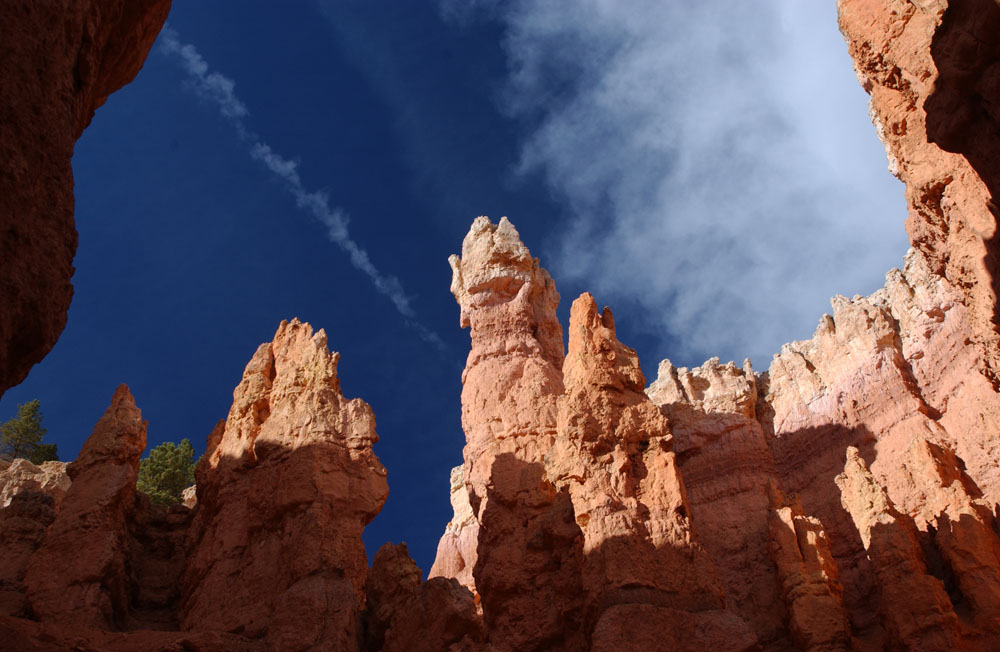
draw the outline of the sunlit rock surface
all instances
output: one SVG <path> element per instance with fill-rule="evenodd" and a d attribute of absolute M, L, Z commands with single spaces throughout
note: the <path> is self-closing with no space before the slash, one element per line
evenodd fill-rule
<path fill-rule="evenodd" d="M 453 291 L 461 308 L 462 324 L 470 327 L 472 347 L 464 375 L 463 422 L 467 435 L 464 476 L 472 514 L 466 513 L 459 489 L 455 517 L 442 539 L 434 569 L 456 568 L 456 580 L 469 562 L 460 548 L 458 523 L 479 535 L 472 582 L 481 601 L 488 644 L 496 649 L 643 649 L 641 641 L 666 635 L 683 623 L 699 623 L 696 628 L 676 633 L 674 643 L 733 650 L 752 649 L 756 640 L 749 626 L 727 606 L 716 569 L 695 533 L 667 419 L 644 393 L 645 379 L 634 351 L 618 341 L 611 311 L 600 311 L 589 293 L 575 300 L 571 311 L 568 353 L 563 357 L 561 331 L 555 313 L 559 296 L 550 277 L 525 248 L 512 224 L 504 218 L 497 225 L 478 217 L 464 242 L 461 257 L 452 257 Z M 621 641 L 622 623 L 629 622 L 632 641 Z"/>
<path fill-rule="evenodd" d="M 15 495 L 27 491 L 39 491 L 51 496 L 56 506 L 61 502 L 71 484 L 70 478 L 66 471 L 67 463 L 58 461 L 48 461 L 37 465 L 21 457 L 10 461 L 0 460 L 0 508 L 9 506 Z"/>
<path fill-rule="evenodd" d="M 379 512 L 388 494 L 386 472 L 370 448 L 377 441 L 373 411 L 363 400 L 343 398 L 336 371 L 339 354 L 328 351 L 325 333 L 295 320 L 281 323 L 272 343 L 262 344 L 246 367 L 221 436 L 213 432 L 213 444 L 197 467 L 197 508 L 191 527 L 191 543 L 183 584 L 182 628 L 189 630 L 238 631 L 250 638 L 265 638 L 273 649 L 347 649 L 360 644 L 365 577 L 368 563 L 361 535 L 364 526 Z"/>

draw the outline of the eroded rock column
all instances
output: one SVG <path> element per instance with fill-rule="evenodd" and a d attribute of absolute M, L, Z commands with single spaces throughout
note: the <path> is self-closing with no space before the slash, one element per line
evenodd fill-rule
<path fill-rule="evenodd" d="M 266 640 L 270 650 L 358 649 L 362 641 L 360 611 L 364 602 L 364 583 L 368 564 L 361 536 L 363 527 L 378 513 L 387 496 L 386 472 L 371 450 L 377 438 L 372 410 L 363 400 L 343 398 L 336 372 L 339 354 L 328 352 L 325 333 L 295 320 L 281 323 L 272 342 L 261 345 L 247 366 L 225 425 L 209 438 L 209 449 L 196 471 L 198 500 L 184 582 L 183 629 L 241 632 L 246 638 Z"/>
<path fill-rule="evenodd" d="M 558 295 L 550 278 L 530 254 L 506 217 L 496 226 L 479 217 L 463 243 L 463 256 L 451 258 L 454 273 L 452 289 L 461 307 L 461 325 L 471 327 L 472 348 L 464 375 L 463 423 L 467 436 L 464 477 L 471 515 L 464 513 L 464 496 L 454 491 L 456 515 L 441 542 L 434 572 L 459 574 L 470 561 L 458 536 L 477 536 L 473 588 L 480 595 L 489 644 L 504 649 L 532 650 L 641 649 L 646 639 L 658 637 L 683 649 L 745 650 L 757 644 L 755 636 L 739 616 L 728 609 L 711 560 L 697 540 L 667 421 L 643 392 L 644 380 L 635 352 L 618 342 L 610 310 L 599 313 L 591 295 L 581 296 L 572 307 L 569 356 L 563 357 L 561 330 L 555 315 Z M 621 640 L 626 622 L 633 640 Z"/>
<path fill-rule="evenodd" d="M 129 551 L 129 527 L 135 507 L 136 483 L 140 458 L 146 443 L 146 425 L 127 387 L 122 384 L 114 394 L 111 405 L 100 420 L 75 461 L 66 467 L 72 483 L 41 546 L 30 559 L 25 579 L 28 601 L 32 611 L 42 622 L 52 622 L 66 628 L 78 627 L 109 630 L 120 630 L 126 623 L 130 598 L 126 564 Z"/>
<path fill-rule="evenodd" d="M 462 256 L 449 259 L 453 270 L 452 290 L 460 306 L 461 326 L 470 328 L 472 345 L 463 377 L 462 420 L 467 439 L 465 450 L 465 481 L 471 506 L 480 525 L 473 573 L 490 642 L 505 650 L 584 650 L 580 566 L 582 562 L 582 538 L 567 491 L 556 487 L 545 475 L 545 460 L 557 434 L 558 401 L 563 392 L 561 368 L 563 357 L 562 330 L 554 313 L 560 298 L 550 277 L 522 243 L 516 230 L 504 217 L 497 226 L 484 217 L 477 218 L 462 245 Z"/>
<path fill-rule="evenodd" d="M 636 353 L 618 341 L 612 312 L 606 308 L 600 313 L 592 296 L 586 293 L 573 302 L 570 318 L 569 350 L 562 369 L 567 392 L 560 403 L 559 439 L 547 459 L 547 471 L 558 485 L 567 487 L 573 500 L 575 513 L 584 535 L 584 587 L 588 594 L 588 626 L 593 628 L 592 650 L 639 650 L 644 648 L 619 636 L 627 622 L 630 635 L 644 639 L 644 632 L 670 637 L 680 646 L 701 644 L 710 649 L 737 650 L 752 646 L 756 639 L 738 616 L 724 609 L 725 602 L 714 565 L 694 534 L 690 506 L 672 448 L 674 442 L 666 419 L 643 392 L 645 381 Z"/>
<path fill-rule="evenodd" d="M 769 487 L 771 503 L 768 518 L 771 556 L 778 571 L 782 593 L 788 607 L 788 626 L 791 637 L 799 649 L 805 652 L 828 652 L 851 649 L 850 625 L 843 604 L 839 573 L 831 551 L 827 533 L 818 519 L 806 515 L 799 501 L 785 496 L 773 482 Z"/>

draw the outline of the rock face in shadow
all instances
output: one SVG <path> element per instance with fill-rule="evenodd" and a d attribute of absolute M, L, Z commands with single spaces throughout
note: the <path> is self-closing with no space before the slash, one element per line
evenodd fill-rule
<path fill-rule="evenodd" d="M 117 630 L 123 626 L 127 618 L 129 599 L 129 584 L 127 568 L 130 522 L 134 514 L 137 475 L 140 458 L 146 443 L 146 425 L 127 387 L 122 384 L 115 393 L 110 406 L 83 447 L 77 459 L 67 467 L 67 473 L 73 481 L 41 545 L 29 561 L 25 578 L 27 597 L 32 613 L 43 622 L 58 623 L 61 627 Z"/>
<path fill-rule="evenodd" d="M 24 579 L 30 557 L 44 541 L 46 530 L 55 518 L 55 501 L 51 496 L 36 490 L 27 489 L 14 495 L 9 503 L 0 510 L 0 590 L 0 614 L 21 617 L 30 614 L 25 594 Z"/>
<path fill-rule="evenodd" d="M 366 649 L 387 652 L 437 652 L 452 649 L 466 649 L 478 646 L 483 640 L 482 622 L 473 595 L 456 580 L 437 577 L 422 583 L 422 572 L 410 558 L 405 544 L 397 546 L 387 543 L 376 554 L 366 581 Z"/>
<path fill-rule="evenodd" d="M 818 519 L 806 516 L 798 500 L 788 500 L 773 482 L 769 487 L 771 503 L 768 519 L 771 557 L 777 569 L 783 597 L 788 608 L 788 627 L 791 638 L 799 649 L 810 652 L 824 650 L 850 650 L 850 630 L 847 615 L 842 602 L 842 587 L 839 582 L 837 569 L 826 533 Z"/>
<path fill-rule="evenodd" d="M 71 161 L 75 142 L 108 96 L 136 76 L 170 9 L 170 0 L 9 0 L 0 7 L 0 147 L 0 393 L 24 380 L 30 368 L 47 354 L 63 330 L 73 290 L 70 282 L 77 239 L 73 216 L 74 203 Z"/>
<path fill-rule="evenodd" d="M 858 530 L 872 567 L 881 599 L 880 612 L 892 643 L 905 649 L 945 651 L 959 648 L 958 620 L 941 581 L 928 575 L 912 519 L 897 510 L 883 488 L 878 483 L 855 448 L 848 447 L 844 472 L 834 479 L 840 488 L 843 507 L 851 516 Z"/>

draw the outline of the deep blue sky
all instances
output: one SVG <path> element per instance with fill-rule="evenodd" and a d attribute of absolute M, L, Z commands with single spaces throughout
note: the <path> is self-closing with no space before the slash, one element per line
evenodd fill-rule
<path fill-rule="evenodd" d="M 643 301 L 627 265 L 640 264 L 657 278 L 672 279 L 677 268 L 656 272 L 659 256 L 636 261 L 636 249 L 608 247 L 619 225 L 642 234 L 669 222 L 656 199 L 646 203 L 650 226 L 634 223 L 635 206 L 621 204 L 622 180 L 662 172 L 685 157 L 683 142 L 654 154 L 618 151 L 622 131 L 612 130 L 561 150 L 550 133 L 577 103 L 622 113 L 628 130 L 654 122 L 668 132 L 686 129 L 682 116 L 628 116 L 633 101 L 586 103 L 588 90 L 618 73 L 602 68 L 633 28 L 605 15 L 590 16 L 605 32 L 576 17 L 554 31 L 523 2 L 456 13 L 449 2 L 175 2 L 168 22 L 181 42 L 193 44 L 210 67 L 235 83 L 235 93 L 249 111 L 243 125 L 282 157 L 297 161 L 302 183 L 350 215 L 349 232 L 381 274 L 398 278 L 421 327 L 441 337 L 443 348 L 430 345 L 327 237 L 323 226 L 298 206 L 280 178 L 248 155 L 248 144 L 210 100 L 200 96 L 178 58 L 155 46 L 137 80 L 112 96 L 77 144 L 74 160 L 79 243 L 69 324 L 50 355 L 0 401 L 0 419 L 14 415 L 16 404 L 38 397 L 62 459 L 73 459 L 121 381 L 129 385 L 149 425 L 149 446 L 189 436 L 200 454 L 212 425 L 226 414 L 244 366 L 260 343 L 270 340 L 280 320 L 297 317 L 327 331 L 331 347 L 341 353 L 340 376 L 345 396 L 364 398 L 374 408 L 381 440 L 375 450 L 389 471 L 390 498 L 365 535 L 371 553 L 386 540 L 405 541 L 425 572 L 450 513 L 447 472 L 461 462 L 460 375 L 468 349 L 468 333 L 459 329 L 448 265 L 475 215 L 510 216 L 527 244 L 555 274 L 565 317 L 573 297 L 590 288 L 615 310 L 621 340 L 637 348 L 650 381 L 661 357 L 696 365 L 713 352 L 750 346 L 774 352 L 781 340 L 808 337 L 832 290 L 825 286 L 794 287 L 794 297 L 808 297 L 807 326 L 778 324 L 774 341 L 720 339 L 690 347 L 670 315 L 683 310 L 683 288 L 659 288 L 653 309 Z M 885 163 L 827 7 L 822 53 L 846 68 L 840 83 L 858 112 L 834 132 L 857 137 L 866 169 L 881 170 Z M 899 236 L 858 278 L 838 279 L 845 293 L 872 291 L 906 248 Z M 882 171 L 876 192 L 899 204 L 887 219 L 902 233 L 902 189 Z M 859 192 L 819 172 L 803 185 L 823 197 Z M 552 62 L 552 47 L 586 53 L 554 70 L 531 71 Z M 746 276 L 748 271 L 705 258 L 707 277 Z M 589 158 L 623 170 L 572 167 Z M 592 248 L 583 241 L 599 217 L 602 225 Z M 746 118 L 719 108 L 722 123 Z M 741 250 L 753 247 L 736 231 L 731 235 Z M 703 21 L 705 16 L 674 16 L 687 33 L 683 20 Z M 788 276 L 781 268 L 760 272 L 765 277 Z M 684 214 L 684 223 L 698 225 L 699 215 Z M 794 93 L 779 100 L 798 109 Z M 587 121 L 607 119 L 589 111 Z"/>

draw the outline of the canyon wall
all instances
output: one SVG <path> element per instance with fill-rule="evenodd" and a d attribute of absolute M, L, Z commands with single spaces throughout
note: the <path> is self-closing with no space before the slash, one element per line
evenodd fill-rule
<path fill-rule="evenodd" d="M 77 461 L 62 470 L 14 464 L 0 471 L 0 635 L 22 650 L 539 650 L 857 650 L 996 650 L 1000 639 L 1000 474 L 998 378 L 996 196 L 1000 180 L 1000 5 L 994 0 L 840 0 L 839 21 L 893 172 L 906 184 L 912 249 L 880 290 L 867 297 L 835 297 L 811 340 L 786 344 L 765 371 L 712 359 L 691 370 L 663 361 L 649 386 L 634 351 L 618 340 L 612 313 L 587 293 L 573 301 L 565 349 L 555 284 L 507 219 L 477 218 L 452 262 L 452 289 L 472 343 L 462 380 L 463 464 L 451 474 L 452 522 L 447 525 L 427 582 L 402 545 L 385 544 L 369 567 L 360 534 L 387 497 L 386 473 L 371 449 L 377 440 L 373 412 L 362 400 L 344 398 L 325 334 L 297 321 L 284 322 L 248 363 L 227 419 L 214 427 L 197 474 L 196 499 L 165 511 L 135 492 L 135 470 L 145 442 L 145 424 L 126 387 L 120 387 Z M 87 26 L 101 38 L 79 66 L 87 93 L 61 95 L 60 124 L 77 136 L 96 104 L 140 66 L 165 3 L 107 4 Z M 45 348 L 0 324 L 0 381 L 16 379 Z M 23 307 L 50 293 L 49 315 L 66 312 L 51 280 L 12 275 L 24 290 L 1 295 Z M 16 16 L 26 25 L 43 17 L 55 4 L 25 5 Z M 43 53 L 4 44 L 25 71 Z M 60 183 L 67 183 L 68 155 L 61 140 L 44 155 L 66 163 Z M 32 194 L 10 195 L 36 214 L 45 206 Z M 30 118 L 29 113 L 0 116 L 5 127 Z M 65 242 L 68 231 L 32 235 Z"/>
<path fill-rule="evenodd" d="M 870 297 L 835 297 L 811 340 L 786 344 L 763 373 L 714 359 L 695 369 L 677 368 L 666 360 L 645 393 L 668 421 L 663 425 L 608 408 L 607 392 L 623 403 L 642 372 L 610 337 L 599 348 L 619 378 L 590 363 L 580 375 L 601 390 L 572 399 L 578 382 L 574 337 L 581 333 L 577 303 L 571 316 L 570 349 L 560 378 L 556 371 L 558 347 L 548 346 L 546 373 L 531 381 L 530 351 L 546 351 L 547 320 L 524 288 L 525 273 L 498 273 L 504 256 L 468 242 L 487 227 L 477 220 L 466 241 L 452 284 L 474 343 L 464 377 L 465 490 L 451 488 L 457 515 L 446 531 L 431 575 L 453 576 L 481 597 L 489 642 L 494 642 L 490 612 L 511 609 L 505 601 L 491 605 L 492 572 L 516 576 L 509 551 L 502 572 L 481 562 L 517 540 L 507 533 L 504 544 L 490 539 L 483 491 L 501 492 L 493 458 L 503 452 L 542 469 L 537 481 L 570 494 L 585 551 L 622 539 L 611 529 L 592 532 L 599 502 L 614 502 L 615 526 L 628 529 L 627 504 L 620 487 L 643 481 L 651 464 L 671 464 L 677 481 L 658 485 L 663 500 L 679 485 L 693 548 L 706 556 L 698 577 L 717 577 L 720 605 L 766 649 L 992 649 L 1000 638 L 995 608 L 1000 552 L 995 513 L 1000 491 L 1000 402 L 997 395 L 996 252 L 997 135 L 1000 131 L 1000 7 L 995 3 L 841 1 L 839 19 L 861 83 L 872 96 L 871 114 L 893 171 L 906 185 L 912 248 L 901 269 L 888 272 L 885 286 Z M 659 456 L 645 448 L 641 465 L 629 450 L 629 428 L 637 422 L 644 437 L 663 432 Z M 581 626 L 591 648 L 599 647 L 603 631 L 584 618 Z M 643 548 L 633 540 L 613 555 L 621 565 Z M 497 306 L 513 306 L 507 329 L 495 326 Z M 501 220 L 492 237 L 509 241 L 509 225 Z M 587 570 L 583 564 L 579 600 L 586 604 Z M 614 584 L 613 569 L 604 568 L 600 581 Z M 510 399 L 507 392 L 528 391 L 532 399 Z M 660 624 L 658 640 L 671 637 L 671 628 Z M 647 571 L 638 586 L 656 583 Z M 674 635 L 679 650 L 690 643 Z"/>
<path fill-rule="evenodd" d="M 110 94 L 136 77 L 170 9 L 170 0 L 6 0 L 0 8 L 0 196 L 0 394 L 25 379 L 30 368 L 49 352 L 64 328 L 72 294 L 73 259 L 77 244 L 71 162 L 75 142 Z"/>

